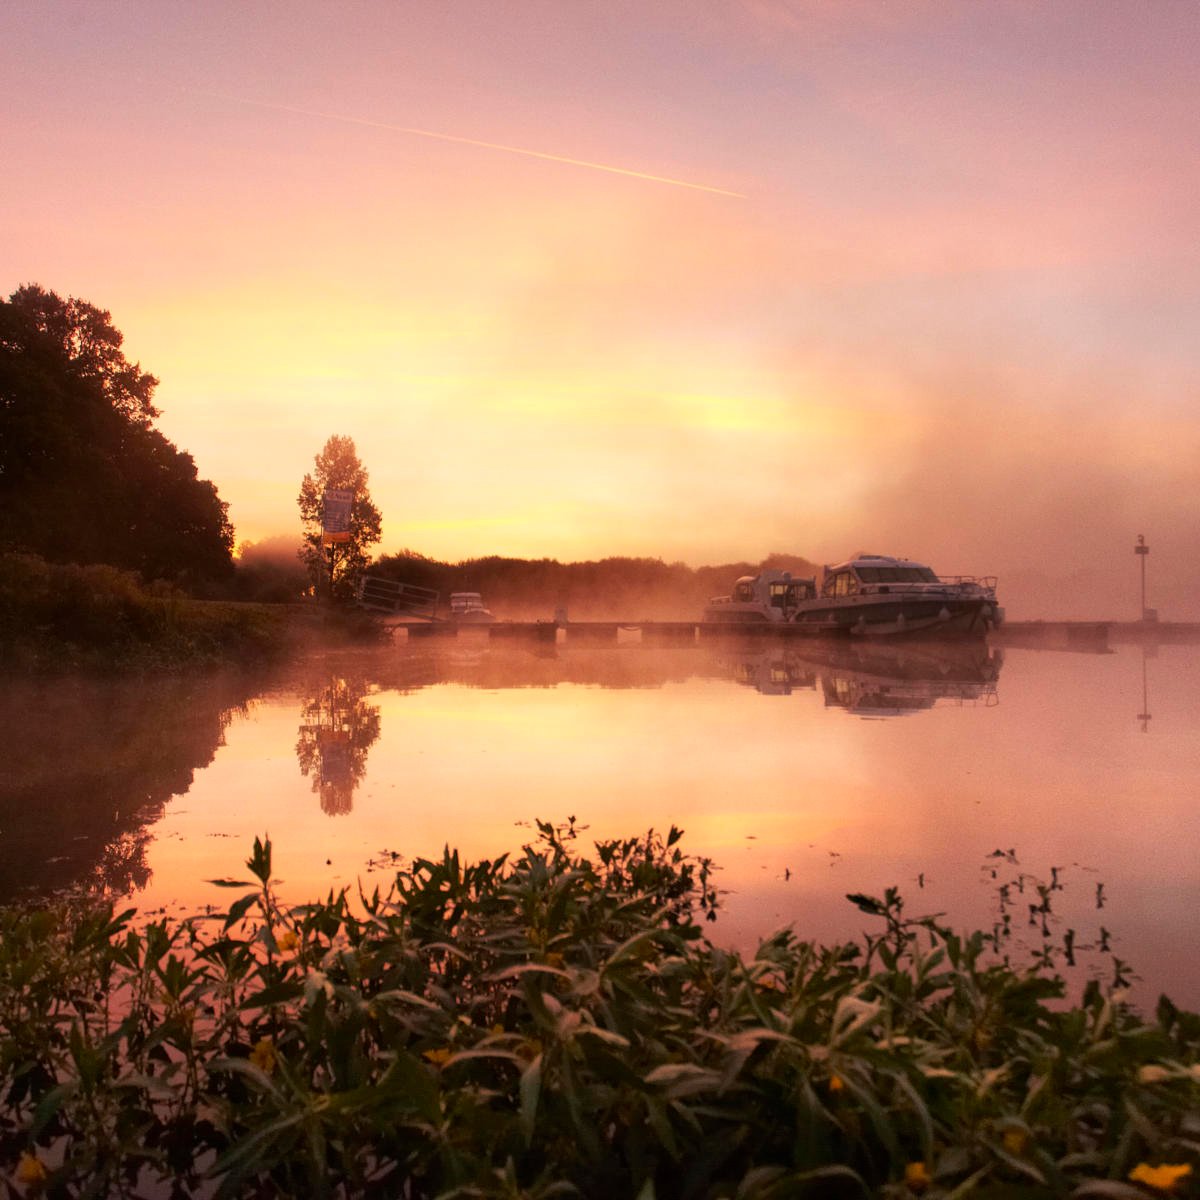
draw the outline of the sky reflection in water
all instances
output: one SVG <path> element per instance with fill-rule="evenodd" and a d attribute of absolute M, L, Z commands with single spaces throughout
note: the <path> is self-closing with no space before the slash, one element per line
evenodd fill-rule
<path fill-rule="evenodd" d="M 237 873 L 255 834 L 270 832 L 286 896 L 296 900 L 385 875 L 367 869 L 383 852 L 429 856 L 449 842 L 468 856 L 492 856 L 527 840 L 532 819 L 578 818 L 591 838 L 680 825 L 690 851 L 715 857 L 728 897 L 713 937 L 746 947 L 781 924 L 822 940 L 852 935 L 869 924 L 844 895 L 899 885 L 912 913 L 943 911 L 955 922 L 989 928 L 1007 912 L 1016 941 L 1034 949 L 1049 940 L 1061 965 L 1067 929 L 1074 930 L 1080 985 L 1090 969 L 1111 978 L 1113 954 L 1133 963 L 1148 999 L 1161 988 L 1183 1003 L 1200 1003 L 1199 940 L 1191 914 L 1200 894 L 1194 811 L 1200 760 L 1200 647 L 1163 646 L 1149 659 L 1134 645 L 1104 655 L 974 647 L 938 654 L 919 647 L 718 646 L 659 650 L 639 646 L 523 648 L 472 637 L 444 646 L 401 643 L 388 652 L 313 658 L 265 688 L 225 680 L 147 685 L 45 685 L 8 695 L 4 715 L 16 748 L 15 770 L 0 790 L 5 897 L 83 879 L 136 889 L 140 906 L 190 912 L 228 898 L 202 881 Z M 1049 916 L 1031 912 L 1038 882 L 1055 883 Z"/>

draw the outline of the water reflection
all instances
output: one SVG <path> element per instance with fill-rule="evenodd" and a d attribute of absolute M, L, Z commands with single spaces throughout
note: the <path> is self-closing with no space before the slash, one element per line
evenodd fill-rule
<path fill-rule="evenodd" d="M 601 647 L 557 647 L 553 645 L 466 645 L 460 644 L 427 649 L 407 647 L 396 655 L 380 657 L 371 664 L 371 680 L 381 689 L 408 693 L 445 684 L 492 691 L 577 685 L 614 689 L 650 689 L 721 673 L 706 652 L 691 648 L 682 650 L 632 645 Z"/>
<path fill-rule="evenodd" d="M 1153 643 L 1143 643 L 1141 647 L 1141 665 L 1142 699 L 1141 710 L 1137 716 L 1142 734 L 1148 732 L 1149 725 L 1152 715 L 1149 708 L 1148 693 L 1147 660 L 1151 657 L 1157 657 L 1158 647 Z"/>
<path fill-rule="evenodd" d="M 838 707 L 864 717 L 892 717 L 929 709 L 940 701 L 961 705 L 994 705 L 998 702 L 997 683 L 1003 663 L 1003 650 L 983 644 L 811 644 L 796 649 L 781 647 L 741 655 L 729 661 L 733 678 L 765 695 L 789 695 L 794 689 L 815 690 L 819 685 L 826 707 Z"/>
<path fill-rule="evenodd" d="M 332 675 L 310 689 L 302 704 L 301 718 L 295 750 L 302 776 L 311 778 L 312 791 L 318 794 L 322 811 L 331 816 L 348 814 L 352 810 L 354 792 L 365 775 L 368 751 L 380 736 L 381 722 L 379 707 L 366 699 L 370 687 L 362 673 L 353 675 Z"/>
<path fill-rule="evenodd" d="M 77 679 L 8 683 L 0 691 L 0 720 L 8 741 L 0 789 L 0 902 L 74 886 L 126 892 L 144 887 L 150 874 L 147 858 L 151 824 L 160 818 L 168 800 L 190 790 L 196 770 L 211 764 L 233 714 L 244 711 L 253 687 L 245 681 L 227 678 L 157 679 L 132 682 Z"/>
<path fill-rule="evenodd" d="M 79 881 L 140 893 L 139 906 L 194 911 L 215 900 L 209 880 L 235 871 L 255 835 L 271 834 L 287 897 L 299 901 L 354 882 L 377 851 L 430 855 L 449 842 L 470 858 L 518 846 L 529 818 L 577 816 L 602 837 L 674 823 L 686 829 L 690 847 L 719 861 L 730 897 L 717 928 L 728 944 L 751 945 L 761 933 L 795 920 L 806 936 L 829 940 L 862 931 L 845 894 L 901 886 L 917 911 L 941 911 L 985 931 L 1011 913 L 1011 945 L 1063 961 L 1098 954 L 1109 972 L 1121 954 L 1164 990 L 1200 996 L 1193 912 L 1200 885 L 1193 837 L 1200 650 L 1166 645 L 1152 663 L 1133 645 L 1105 654 L 866 644 L 521 646 L 462 639 L 451 645 L 410 644 L 313 658 L 264 681 L 129 680 L 116 685 L 68 681 L 0 689 L 10 751 L 0 777 L 0 895 L 10 898 Z M 992 858 L 981 880 L 980 857 L 1013 846 L 1022 860 Z M 1053 892 L 1053 912 L 1029 909 L 1042 901 L 1034 876 Z M 997 917 L 997 888 L 1006 885 L 1013 907 Z M 1151 707 L 1155 755 L 1145 754 Z M 845 719 L 905 714 L 908 721 Z M 995 704 L 1002 670 L 1004 705 Z"/>

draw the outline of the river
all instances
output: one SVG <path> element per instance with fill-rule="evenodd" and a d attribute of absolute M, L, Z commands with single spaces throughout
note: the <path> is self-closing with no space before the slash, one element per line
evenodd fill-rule
<path fill-rule="evenodd" d="M 820 941 L 848 937 L 872 925 L 845 897 L 899 886 L 909 914 L 943 912 L 952 924 L 1010 931 L 1003 944 L 1012 954 L 1048 953 L 1072 985 L 1124 976 L 1146 1003 L 1164 989 L 1179 1003 L 1200 1007 L 1200 836 L 1200 646 L 1118 644 L 1107 653 L 965 647 L 704 644 L 679 648 L 540 646 L 491 642 L 477 631 L 446 642 L 400 640 L 389 650 L 313 656 L 265 679 L 228 675 L 117 682 L 74 680 L 5 685 L 0 710 L 10 747 L 0 785 L 0 901 L 34 897 L 67 887 L 103 888 L 130 896 L 143 911 L 191 913 L 229 899 L 205 880 L 238 873 L 255 835 L 270 834 L 284 894 L 294 900 L 383 879 L 395 860 L 439 853 L 447 842 L 469 856 L 492 856 L 532 838 L 532 819 L 577 820 L 584 840 L 681 826 L 687 850 L 716 859 L 725 904 L 710 936 L 743 949 L 782 924 Z"/>

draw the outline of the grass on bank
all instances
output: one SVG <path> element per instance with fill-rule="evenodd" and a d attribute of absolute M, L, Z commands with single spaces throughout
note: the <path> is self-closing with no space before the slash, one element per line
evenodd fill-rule
<path fill-rule="evenodd" d="M 591 855 L 577 850 L 573 830 L 539 822 L 539 837 L 515 857 L 465 864 L 455 852 L 399 870 L 389 890 L 285 909 L 272 888 L 270 842 L 256 843 L 246 879 L 213 881 L 238 894 L 225 913 L 210 919 L 133 925 L 132 912 L 84 906 L 0 913 L 0 1167 L 9 1171 L 8 1195 L 131 1196 L 147 1194 L 241 1196 L 783 1198 L 813 1196 L 1097 1196 L 1119 1200 L 1193 1190 L 1200 1151 L 1200 1019 L 1162 1000 L 1152 1021 L 1092 984 L 1077 1005 L 1062 1004 L 1063 981 L 1035 967 L 1008 966 L 988 956 L 990 934 L 957 935 L 930 918 L 905 919 L 898 897 L 855 899 L 882 922 L 862 943 L 821 947 L 781 931 L 746 959 L 708 943 L 699 920 L 717 905 L 710 864 L 682 852 L 678 832 L 597 843 Z"/>
<path fill-rule="evenodd" d="M 0 670 L 23 674 L 77 670 L 132 671 L 177 667 L 262 663 L 277 659 L 306 642 L 360 640 L 378 637 L 378 627 L 368 616 L 356 611 L 327 610 L 318 606 L 282 605 L 191 599 L 162 584 L 143 585 L 134 574 L 108 566 L 53 564 L 32 555 L 0 554 Z"/>

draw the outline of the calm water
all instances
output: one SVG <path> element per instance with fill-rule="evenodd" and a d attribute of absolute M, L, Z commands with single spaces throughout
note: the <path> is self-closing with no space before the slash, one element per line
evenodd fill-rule
<path fill-rule="evenodd" d="M 8 686 L 0 704 L 10 750 L 0 786 L 0 900 L 85 882 L 133 892 L 142 908 L 190 911 L 228 898 L 202 881 L 238 872 L 254 835 L 270 832 L 286 895 L 297 900 L 373 875 L 380 854 L 433 855 L 447 842 L 471 856 L 494 855 L 529 838 L 532 818 L 579 819 L 590 838 L 681 825 L 688 849 L 716 858 L 728 896 L 713 938 L 745 947 L 781 924 L 822 940 L 851 935 L 869 924 L 843 897 L 900 885 L 912 913 L 942 911 L 955 921 L 989 928 L 1007 912 L 1017 945 L 1060 949 L 1072 929 L 1079 965 L 1067 974 L 1082 985 L 1089 971 L 1111 979 L 1114 955 L 1134 965 L 1143 999 L 1163 988 L 1184 1004 L 1200 1005 L 1200 820 L 1200 646 L 1118 647 L 1109 655 L 976 647 L 945 653 L 910 647 L 823 651 L 818 646 L 523 648 L 472 636 L 444 646 L 401 642 L 386 652 L 313 658 L 270 680 L 218 679 Z M 1053 884 L 1050 915 L 1030 914 L 1037 883 Z"/>

